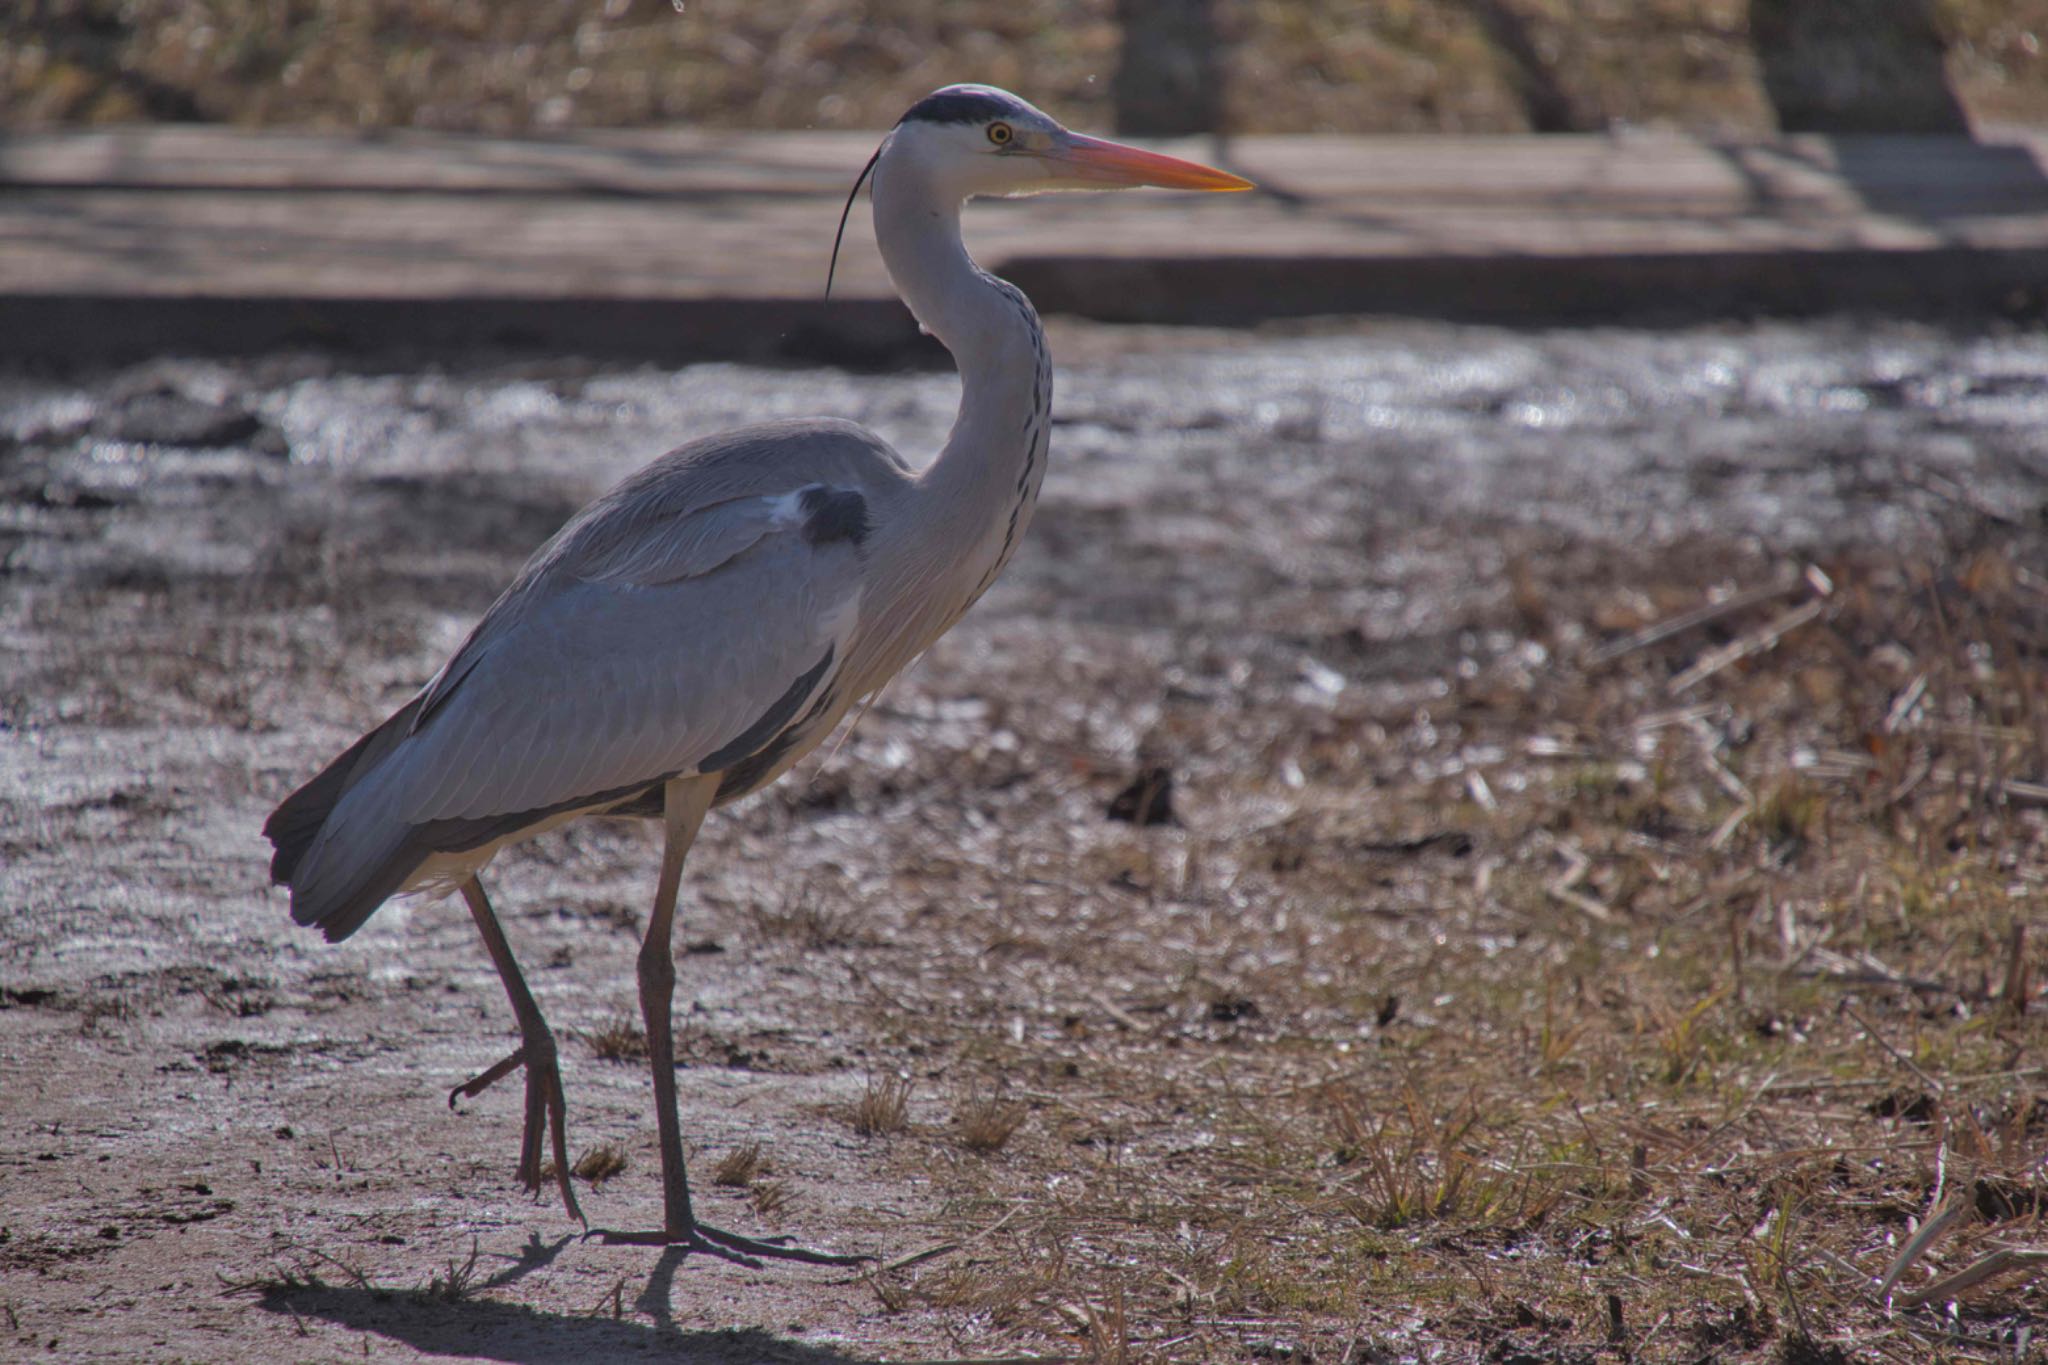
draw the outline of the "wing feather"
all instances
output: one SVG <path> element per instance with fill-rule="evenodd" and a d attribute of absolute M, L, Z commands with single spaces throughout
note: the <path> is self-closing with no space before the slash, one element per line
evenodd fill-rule
<path fill-rule="evenodd" d="M 768 424 L 696 443 L 647 466 L 584 509 L 536 553 L 451 659 L 414 700 L 282 806 L 269 828 L 280 849 L 277 875 L 292 887 L 294 918 L 345 937 L 436 851 L 476 848 L 559 813 L 625 799 L 706 762 L 762 763 L 764 756 L 739 752 L 758 742 L 785 748 L 786 717 L 814 716 L 828 696 L 857 624 L 871 496 L 892 497 L 909 476 L 899 458 L 875 437 L 846 422 Z"/>
<path fill-rule="evenodd" d="M 812 546 L 790 527 L 768 525 L 750 540 L 729 533 L 723 541 L 745 549 L 707 571 L 644 580 L 656 565 L 642 557 L 635 582 L 611 576 L 562 580 L 545 601 L 527 602 L 518 626 L 504 634 L 437 704 L 438 712 L 392 760 L 416 776 L 397 811 L 408 823 L 463 819 L 550 806 L 574 797 L 689 771 L 742 734 L 828 654 L 842 654 L 859 588 L 855 551 L 847 545 Z M 727 505 L 706 515 L 774 521 L 779 508 Z M 830 681 L 822 675 L 800 703 Z"/>

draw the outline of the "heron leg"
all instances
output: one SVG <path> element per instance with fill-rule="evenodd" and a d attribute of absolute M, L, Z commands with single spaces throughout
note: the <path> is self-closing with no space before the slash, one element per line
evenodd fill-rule
<path fill-rule="evenodd" d="M 659 1240 L 754 1265 L 758 1256 L 837 1265 L 854 1264 L 870 1258 L 823 1253 L 786 1245 L 786 1238 L 756 1239 L 730 1233 L 697 1221 L 692 1210 L 680 1135 L 671 1019 L 675 975 L 672 934 L 683 863 L 717 792 L 718 779 L 714 776 L 671 780 L 664 790 L 665 847 L 654 907 L 638 962 L 639 987 L 655 1090 L 664 1193 L 664 1228 L 658 1239 L 626 1235 L 619 1241 Z"/>
<path fill-rule="evenodd" d="M 450 1093 L 451 1108 L 459 1097 L 473 1097 L 521 1065 L 526 1070 L 526 1108 L 517 1176 L 529 1191 L 537 1193 L 542 1186 L 542 1147 L 551 1130 L 556 1181 L 568 1215 L 587 1225 L 572 1191 L 566 1151 L 565 1104 L 554 1037 L 530 992 L 479 879 L 473 875 L 462 885 L 461 891 L 502 980 L 521 1031 L 521 1048 Z"/>
<path fill-rule="evenodd" d="M 676 1086 L 672 1028 L 672 1007 L 675 976 L 672 933 L 683 863 L 717 791 L 717 778 L 674 779 L 664 787 L 664 851 L 653 911 L 636 966 L 654 1088 L 664 1194 L 664 1233 L 671 1239 L 685 1236 L 694 1224 L 682 1148 Z"/>

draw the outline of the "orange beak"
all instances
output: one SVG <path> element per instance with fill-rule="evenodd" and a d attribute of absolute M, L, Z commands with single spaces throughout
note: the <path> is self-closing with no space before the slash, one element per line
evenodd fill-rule
<path fill-rule="evenodd" d="M 1256 187 L 1253 182 L 1230 173 L 1190 161 L 1078 134 L 1066 133 L 1059 136 L 1051 148 L 1040 154 L 1066 176 L 1101 188 L 1145 186 L 1215 192 L 1245 191 Z"/>

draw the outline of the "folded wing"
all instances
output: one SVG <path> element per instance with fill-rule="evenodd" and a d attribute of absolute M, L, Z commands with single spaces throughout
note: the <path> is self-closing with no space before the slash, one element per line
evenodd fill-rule
<path fill-rule="evenodd" d="M 272 877 L 291 886 L 294 919 L 345 937 L 436 854 L 473 851 L 571 812 L 618 805 L 677 775 L 720 771 L 764 750 L 829 693 L 858 619 L 867 504 L 857 488 L 814 483 L 705 503 L 630 496 L 599 500 L 541 550 L 449 663 L 417 697 L 280 807 L 265 829 L 277 846 Z"/>

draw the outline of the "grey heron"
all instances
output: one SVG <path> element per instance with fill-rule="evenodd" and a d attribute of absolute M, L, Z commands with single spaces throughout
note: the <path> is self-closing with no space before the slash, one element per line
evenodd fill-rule
<path fill-rule="evenodd" d="M 768 422 L 696 440 L 648 464 L 581 510 L 533 555 L 456 652 L 413 698 L 284 801 L 266 822 L 274 881 L 289 887 L 293 920 L 344 940 L 393 895 L 461 893 L 504 985 L 519 1027 L 521 1047 L 450 1094 L 471 1097 L 523 1066 L 527 1096 L 518 1177 L 538 1194 L 547 1138 L 564 1207 L 582 1220 L 569 1180 L 559 1054 L 478 877 L 500 849 L 584 815 L 637 815 L 662 821 L 665 849 L 636 972 L 655 1093 L 664 1198 L 663 1242 L 729 1255 L 848 1260 L 725 1232 L 695 1219 L 683 1161 L 671 1024 L 674 916 L 684 859 L 709 810 L 769 785 L 962 616 L 1009 562 L 1030 520 L 1048 461 L 1052 369 L 1041 325 L 1023 293 L 977 267 L 962 243 L 960 211 L 969 197 L 1146 185 L 1217 192 L 1251 187 L 1226 171 L 1073 133 L 1019 97 L 991 87 L 955 84 L 914 104 L 869 160 L 875 233 L 890 279 L 920 323 L 952 352 L 962 383 L 958 416 L 941 453 L 921 471 L 862 426 L 831 419 Z"/>

